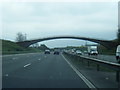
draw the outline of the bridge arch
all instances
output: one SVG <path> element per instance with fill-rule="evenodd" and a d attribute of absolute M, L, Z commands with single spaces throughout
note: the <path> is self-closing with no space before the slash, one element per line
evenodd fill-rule
<path fill-rule="evenodd" d="M 20 42 L 15 42 L 18 44 L 23 47 L 28 47 L 33 44 L 38 42 L 47 41 L 45 40 L 59 39 L 72 39 L 85 40 L 93 42 L 98 43 L 109 49 L 114 47 L 117 46 L 117 43 L 113 41 L 107 40 L 103 40 L 91 38 L 84 37 L 74 36 L 56 36 L 52 37 L 48 37 L 37 39 L 24 41 Z"/>

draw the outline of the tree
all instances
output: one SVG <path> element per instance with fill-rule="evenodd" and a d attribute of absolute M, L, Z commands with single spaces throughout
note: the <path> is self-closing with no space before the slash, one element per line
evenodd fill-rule
<path fill-rule="evenodd" d="M 17 33 L 16 41 L 18 42 L 27 40 L 27 35 L 20 32 Z"/>

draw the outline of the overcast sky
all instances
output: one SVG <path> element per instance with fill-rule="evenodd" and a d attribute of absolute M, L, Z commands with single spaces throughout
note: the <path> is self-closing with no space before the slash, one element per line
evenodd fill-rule
<path fill-rule="evenodd" d="M 45 3 L 39 2 L 11 2 L 9 3 L 3 3 L 2 6 L 2 35 L 0 35 L 0 38 L 6 39 L 8 40 L 15 41 L 16 33 L 20 32 L 28 34 L 27 35 L 27 39 L 41 38 L 44 37 L 62 35 L 69 35 L 87 37 L 102 39 L 111 40 L 116 38 L 116 34 L 118 26 L 118 3 L 116 2 L 77 2 L 79 3 L 71 2 L 62 2 L 64 3 L 56 2 L 49 2 Z M 53 40 L 41 42 L 40 44 L 45 44 L 49 47 L 65 46 L 70 45 L 80 45 L 85 44 L 85 41 L 81 40 L 67 39 L 61 39 L 59 40 Z"/>

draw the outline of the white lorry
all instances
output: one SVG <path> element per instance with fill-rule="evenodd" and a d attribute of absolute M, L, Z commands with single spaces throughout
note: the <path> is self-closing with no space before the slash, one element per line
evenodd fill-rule
<path fill-rule="evenodd" d="M 116 59 L 118 62 L 119 64 L 120 62 L 120 45 L 118 45 L 116 51 Z"/>
<path fill-rule="evenodd" d="M 98 55 L 97 46 L 88 46 L 88 55 Z"/>

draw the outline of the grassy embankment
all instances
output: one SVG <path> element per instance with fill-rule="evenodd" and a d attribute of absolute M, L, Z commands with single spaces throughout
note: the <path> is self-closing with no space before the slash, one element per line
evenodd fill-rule
<path fill-rule="evenodd" d="M 24 48 L 18 45 L 14 42 L 6 40 L 0 40 L 0 54 L 4 54 L 2 55 L 7 54 L 17 54 L 24 53 L 28 53 L 41 52 L 39 49 L 28 47 L 30 48 Z"/>
<path fill-rule="evenodd" d="M 116 54 L 116 48 L 118 47 L 111 48 L 113 49 L 108 49 L 104 47 L 101 45 L 99 46 L 98 47 L 98 52 L 101 54 L 114 55 Z"/>
<path fill-rule="evenodd" d="M 116 53 L 116 51 L 117 47 L 112 48 L 108 49 L 101 45 L 99 45 L 98 48 L 99 53 L 102 54 L 115 55 Z M 113 40 L 113 42 L 118 43 L 120 46 L 120 41 L 118 39 L 114 39 L 116 40 Z"/>

